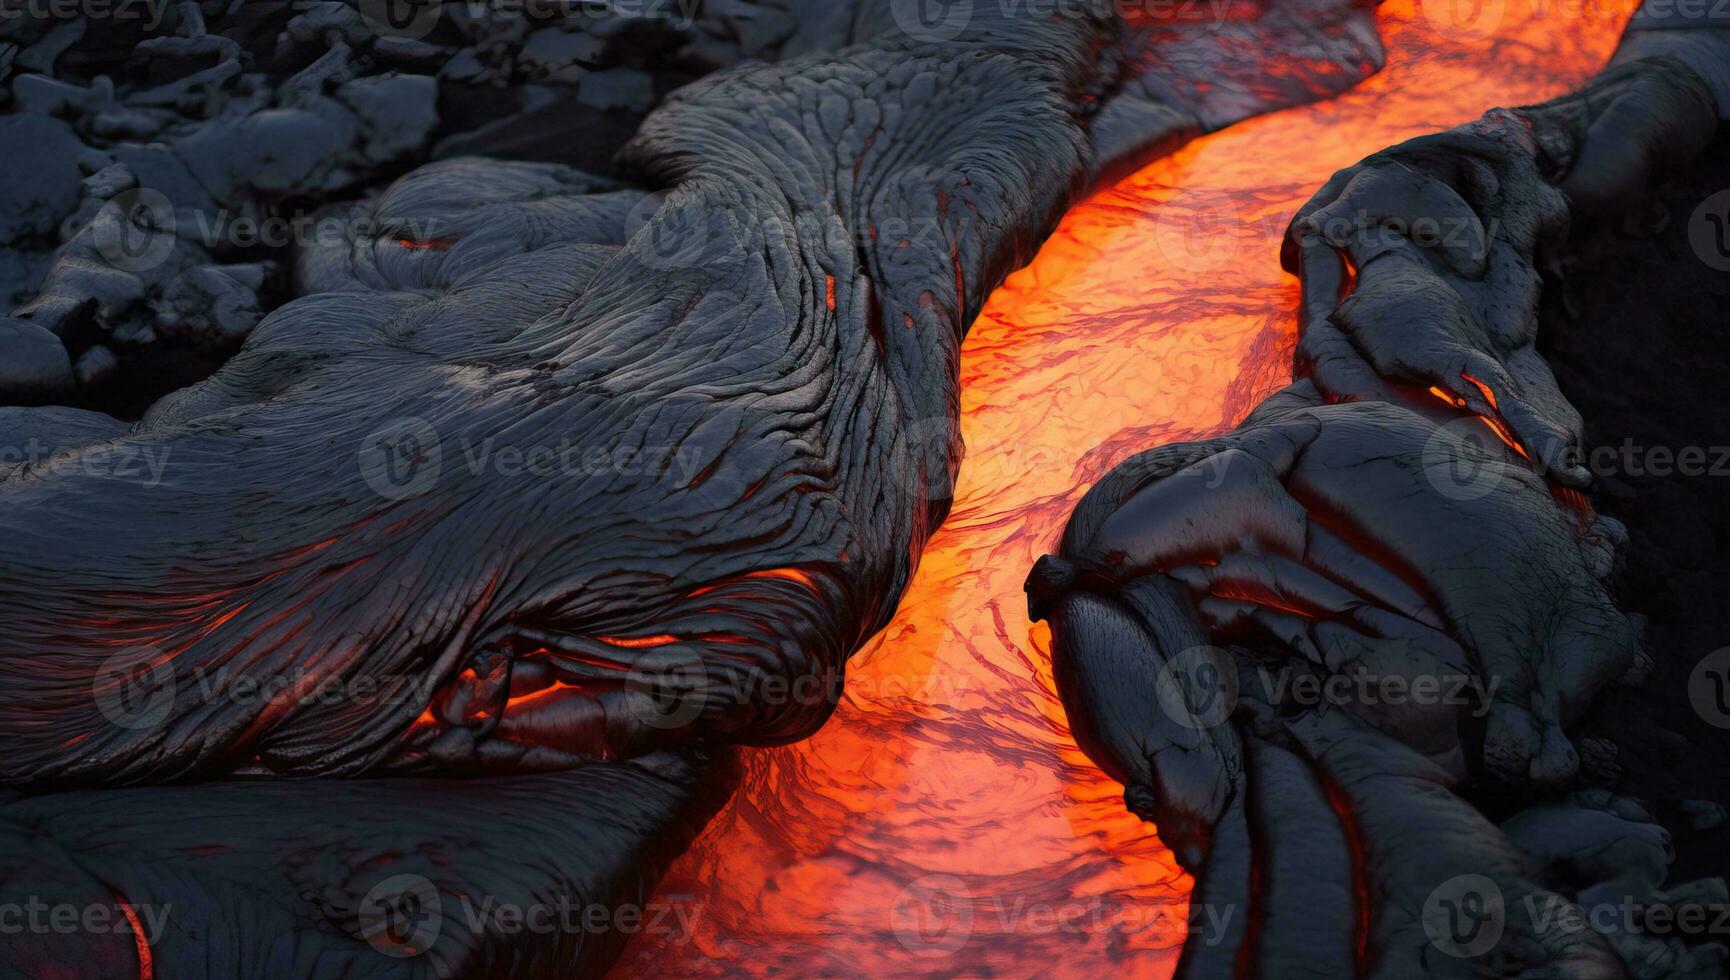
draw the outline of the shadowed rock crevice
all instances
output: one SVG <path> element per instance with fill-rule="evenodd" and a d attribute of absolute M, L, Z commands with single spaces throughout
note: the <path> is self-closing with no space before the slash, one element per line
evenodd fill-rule
<path fill-rule="evenodd" d="M 1720 709 L 1712 673 L 1722 665 L 1712 657 L 1730 633 L 1725 606 L 1717 598 L 1726 574 L 1730 475 L 1719 381 L 1729 367 L 1719 311 L 1730 298 L 1730 287 L 1708 215 L 1726 210 L 1711 198 L 1724 189 L 1724 174 L 1730 171 L 1730 135 L 1722 131 L 1689 172 L 1658 189 L 1651 208 L 1635 208 L 1631 220 L 1575 231 L 1554 301 L 1546 303 L 1539 347 L 1585 420 L 1584 454 L 1599 488 L 1599 505 L 1626 525 L 1631 535 L 1614 585 L 1627 609 L 1648 618 L 1643 636 L 1654 666 L 1641 686 L 1611 688 L 1581 728 L 1596 776 L 1621 791 L 1646 801 L 1674 834 L 1678 865 L 1730 873 L 1723 808 L 1730 803 L 1730 763 L 1720 751 L 1730 717 Z"/>

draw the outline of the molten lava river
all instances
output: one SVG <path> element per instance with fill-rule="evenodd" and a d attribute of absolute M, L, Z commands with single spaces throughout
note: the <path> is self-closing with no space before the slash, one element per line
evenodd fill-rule
<path fill-rule="evenodd" d="M 1021 583 L 1035 558 L 1053 548 L 1065 519 L 1089 484 L 1136 450 L 1225 431 L 1288 376 L 1298 285 L 1278 268 L 1278 242 L 1289 217 L 1334 171 L 1392 143 L 1469 121 L 1491 107 L 1540 101 L 1573 89 L 1606 62 L 1632 7 L 1618 0 L 1431 0 L 1389 0 L 1377 16 L 1389 51 L 1385 70 L 1342 98 L 1253 120 L 1194 143 L 1077 205 L 1033 262 L 998 290 L 965 343 L 962 404 L 967 454 L 951 516 L 931 543 L 894 621 L 851 661 L 845 698 L 825 728 L 803 744 L 746 752 L 743 786 L 663 882 L 654 901 L 673 907 L 665 925 L 631 944 L 614 976 L 1169 976 L 1185 941 L 1204 941 L 1216 925 L 1188 910 L 1191 883 L 1154 832 L 1124 810 L 1120 788 L 1076 750 L 1051 680 L 1048 631 L 1027 623 Z"/>

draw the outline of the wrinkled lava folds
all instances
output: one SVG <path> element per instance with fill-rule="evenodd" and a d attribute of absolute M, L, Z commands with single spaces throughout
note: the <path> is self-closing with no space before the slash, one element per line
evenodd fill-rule
<path fill-rule="evenodd" d="M 819 734 L 798 745 L 747 751 L 745 784 L 663 882 L 654 902 L 673 907 L 660 934 L 637 939 L 614 975 L 1120 976 L 1168 977 L 1184 941 L 1206 942 L 1218 924 L 1188 913 L 1190 882 L 1149 827 L 1124 810 L 1120 790 L 1075 749 L 1051 680 L 1046 628 L 1027 624 L 1021 584 L 1034 558 L 1050 549 L 1084 489 L 1124 458 L 1147 447 L 1221 433 L 1288 377 L 1298 289 L 1276 261 L 1287 219 L 1334 171 L 1392 143 L 1466 122 L 1493 106 L 1531 103 L 1572 90 L 1607 60 L 1633 4 L 1608 0 L 1389 0 L 1377 17 L 1389 51 L 1385 70 L 1342 98 L 1245 122 L 1160 160 L 1074 208 L 1034 261 L 999 289 L 966 340 L 961 408 L 967 452 L 951 517 L 933 539 L 895 621 L 851 661 L 844 702 Z"/>

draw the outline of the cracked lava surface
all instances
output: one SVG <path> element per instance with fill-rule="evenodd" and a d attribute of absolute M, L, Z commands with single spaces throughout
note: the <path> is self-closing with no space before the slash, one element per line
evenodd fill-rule
<path fill-rule="evenodd" d="M 630 946 L 613 975 L 999 975 L 1079 976 L 1168 977 L 1188 932 L 1204 942 L 1215 924 L 1187 909 L 1191 883 L 1152 831 L 1122 807 L 1121 790 L 1076 750 L 1051 681 L 1047 627 L 1027 625 L 1020 585 L 1029 564 L 1052 545 L 1085 489 L 1124 458 L 1145 447 L 1222 433 L 1288 377 L 1298 286 L 1276 261 L 1289 217 L 1330 174 L 1385 146 L 1477 118 L 1487 106 L 1528 104 L 1569 92 L 1606 62 L 1633 3 L 1490 0 L 1477 4 L 1389 0 L 1377 15 L 1388 52 L 1386 69 L 1340 98 L 1243 122 L 1193 143 L 1074 207 L 1034 261 L 999 289 L 966 340 L 962 370 L 962 429 L 967 448 L 952 515 L 933 538 L 897 616 L 849 665 L 846 696 L 831 721 L 807 742 L 746 752 L 744 785 L 662 883 L 658 901 L 687 906 L 687 933 Z"/>

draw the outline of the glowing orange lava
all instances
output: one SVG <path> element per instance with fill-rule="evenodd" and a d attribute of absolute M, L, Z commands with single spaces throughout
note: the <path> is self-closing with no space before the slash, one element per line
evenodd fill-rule
<path fill-rule="evenodd" d="M 624 648 L 650 648 L 664 646 L 679 642 L 679 637 L 669 634 L 655 634 L 640 637 L 602 636 L 595 637 L 599 642 L 612 646 Z"/>
<path fill-rule="evenodd" d="M 1487 415 L 1478 415 L 1479 420 L 1508 447 L 1522 457 L 1530 459 L 1529 455 L 1510 430 L 1500 418 Z M 1431 395 L 1449 405 L 1463 411 L 1469 411 L 1467 400 L 1435 386 L 1430 386 L 1428 390 Z M 1497 406 L 1493 389 L 1469 375 L 1462 374 L 1462 377 L 1479 388 L 1493 409 Z"/>
<path fill-rule="evenodd" d="M 146 934 L 134 907 L 128 902 L 120 901 L 119 906 L 125 917 L 134 940 L 136 954 L 139 961 L 138 980 L 154 980 L 153 954 Z"/>
<path fill-rule="evenodd" d="M 743 787 L 661 885 L 658 901 L 684 907 L 677 934 L 639 937 L 617 967 L 615 976 L 1169 976 L 1187 932 L 1189 881 L 1149 829 L 1124 810 L 1119 788 L 1076 751 L 1050 678 L 1047 631 L 1027 625 L 1021 584 L 1035 557 L 1050 550 L 1081 492 L 1112 466 L 1144 447 L 1217 434 L 1288 378 L 1298 288 L 1277 266 L 1279 238 L 1291 214 L 1334 172 L 1387 145 L 1474 119 L 1489 107 L 1537 102 L 1574 88 L 1605 62 L 1632 7 L 1559 0 L 1460 0 L 1458 23 L 1446 0 L 1390 0 L 1378 17 L 1389 51 L 1386 70 L 1343 98 L 1250 121 L 1195 143 L 1075 207 L 1033 263 L 998 290 L 966 342 L 962 396 L 967 454 L 952 515 L 933 540 L 895 621 L 851 662 L 845 699 L 823 731 L 802 744 L 749 752 Z"/>

